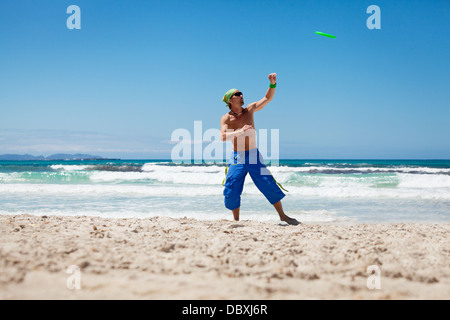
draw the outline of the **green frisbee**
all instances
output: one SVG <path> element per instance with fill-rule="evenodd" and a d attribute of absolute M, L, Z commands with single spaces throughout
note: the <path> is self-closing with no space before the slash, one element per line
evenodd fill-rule
<path fill-rule="evenodd" d="M 331 38 L 337 38 L 333 35 L 327 34 L 322 32 L 316 31 L 315 33 L 319 35 L 325 36 Z"/>

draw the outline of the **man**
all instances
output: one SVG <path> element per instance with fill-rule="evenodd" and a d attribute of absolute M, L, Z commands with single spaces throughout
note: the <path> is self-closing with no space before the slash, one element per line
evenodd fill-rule
<path fill-rule="evenodd" d="M 244 102 L 242 92 L 236 89 L 230 89 L 225 95 L 223 100 L 231 111 L 221 117 L 221 137 L 222 141 L 233 141 L 233 156 L 228 163 L 228 168 L 224 186 L 225 206 L 232 211 L 235 222 L 239 220 L 240 206 L 240 199 L 244 184 L 246 174 L 249 173 L 253 181 L 259 190 L 263 193 L 266 198 L 275 208 L 278 213 L 281 220 L 293 225 L 298 225 L 299 223 L 296 219 L 288 217 L 284 212 L 282 207 L 281 200 L 285 195 L 281 190 L 273 177 L 262 161 L 262 157 L 256 146 L 256 133 L 254 123 L 254 113 L 261 110 L 272 100 L 275 93 L 276 83 L 276 73 L 271 73 L 268 77 L 271 83 L 264 98 L 256 102 L 249 104 L 247 108 L 243 108 Z"/>

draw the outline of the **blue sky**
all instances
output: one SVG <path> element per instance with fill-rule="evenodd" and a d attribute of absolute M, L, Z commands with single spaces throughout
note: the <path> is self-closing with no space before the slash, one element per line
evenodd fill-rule
<path fill-rule="evenodd" d="M 89 153 L 103 156 L 136 159 L 168 159 L 174 144 L 169 143 L 173 131 L 182 127 L 194 133 L 194 121 L 202 121 L 203 130 L 219 127 L 220 117 L 228 111 L 220 98 L 230 87 L 242 90 L 246 104 L 262 98 L 269 86 L 268 73 L 275 72 L 279 75 L 275 99 L 265 108 L 255 114 L 256 129 L 280 129 L 280 158 L 341 158 L 385 158 L 450 159 L 450 105 L 448 95 L 450 88 L 450 24 L 448 20 L 450 1 L 443 0 L 425 1 L 331 1 L 316 0 L 304 1 L 265 0 L 243 1 L 175 1 L 57 0 L 25 1 L 0 1 L 0 153 L 30 153 L 36 155 L 64 152 L 73 153 Z M 81 8 L 81 30 L 69 30 L 66 25 L 67 7 L 73 4 Z M 381 12 L 381 30 L 369 30 L 366 25 L 368 5 L 379 5 Z M 336 35 L 336 40 L 316 35 L 315 30 Z"/>

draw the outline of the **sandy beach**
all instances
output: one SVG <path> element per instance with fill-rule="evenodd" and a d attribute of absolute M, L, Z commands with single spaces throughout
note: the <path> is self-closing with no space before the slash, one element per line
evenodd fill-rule
<path fill-rule="evenodd" d="M 389 224 L 306 224 L 291 226 L 270 222 L 218 220 L 207 221 L 161 217 L 141 219 L 127 219 L 80 216 L 75 217 L 22 215 L 14 216 L 2 215 L 0 221 L 0 299 L 248 299 L 450 299 L 450 253 L 449 238 L 450 224 L 393 223 Z"/>

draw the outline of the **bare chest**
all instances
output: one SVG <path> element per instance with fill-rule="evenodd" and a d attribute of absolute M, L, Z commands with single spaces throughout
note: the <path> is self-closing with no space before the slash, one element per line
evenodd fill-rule
<path fill-rule="evenodd" d="M 249 112 L 245 112 L 245 113 L 239 116 L 234 116 L 230 114 L 229 113 L 227 122 L 229 130 L 230 129 L 234 129 L 234 130 L 242 128 L 245 124 L 252 125 L 253 125 L 254 128 L 254 123 L 253 114 Z"/>

